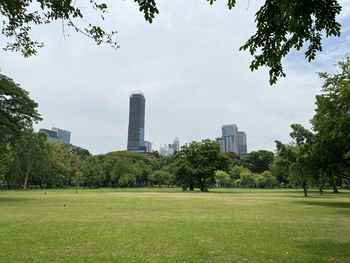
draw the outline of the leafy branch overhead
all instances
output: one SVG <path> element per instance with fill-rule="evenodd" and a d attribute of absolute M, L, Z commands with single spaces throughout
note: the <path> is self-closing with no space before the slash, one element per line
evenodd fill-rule
<path fill-rule="evenodd" d="M 71 27 L 77 32 L 79 32 L 94 40 L 98 44 L 105 43 L 110 45 L 114 48 L 119 48 L 115 39 L 116 31 L 107 32 L 98 25 L 94 25 L 84 20 L 84 15 L 81 9 L 75 6 L 75 1 L 67 0 L 0 0 L 0 10 L 2 26 L 1 33 L 6 37 L 13 40 L 8 42 L 4 49 L 5 50 L 21 52 L 24 57 L 28 57 L 37 54 L 37 48 L 43 47 L 43 43 L 32 39 L 29 33 L 33 25 L 49 24 L 54 21 L 58 20 L 62 21 L 64 35 L 66 33 L 65 26 Z M 89 0 L 91 7 L 100 15 L 100 19 L 104 21 L 104 15 L 107 11 L 107 5 L 103 3 L 99 4 L 93 0 Z M 78 25 L 79 21 L 83 26 Z"/>
<path fill-rule="evenodd" d="M 309 62 L 315 58 L 317 52 L 323 50 L 321 41 L 324 36 L 340 36 L 341 25 L 336 21 L 336 17 L 342 10 L 337 0 L 266 0 L 257 13 L 255 21 L 257 26 L 257 31 L 239 50 L 248 50 L 253 57 L 250 67 L 252 71 L 262 67 L 269 67 L 270 85 L 277 83 L 278 77 L 285 77 L 281 60 L 293 49 L 299 50 L 305 45 L 307 46 L 305 57 Z M 42 47 L 43 43 L 33 40 L 29 35 L 32 25 L 47 24 L 55 20 L 61 20 L 66 25 L 94 40 L 97 44 L 106 43 L 115 48 L 119 47 L 115 37 L 117 31 L 107 32 L 99 26 L 85 21 L 82 9 L 75 6 L 75 1 L 69 0 L 0 0 L 0 11 L 3 23 L 2 34 L 13 41 L 8 43 L 4 50 L 19 51 L 26 57 L 36 54 L 37 48 Z M 158 12 L 155 0 L 133 0 L 139 7 L 139 11 L 143 13 L 145 20 L 151 23 Z M 91 7 L 100 14 L 102 21 L 105 14 L 109 8 L 105 3 L 99 4 L 94 0 L 90 0 Z M 230 10 L 236 5 L 236 0 L 228 0 L 227 5 Z M 77 25 L 77 21 L 86 23 L 81 27 Z M 207 0 L 211 5 L 217 0 Z"/>

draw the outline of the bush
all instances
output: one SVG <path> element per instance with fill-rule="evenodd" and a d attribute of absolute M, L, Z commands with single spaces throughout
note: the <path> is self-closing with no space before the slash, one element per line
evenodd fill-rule
<path fill-rule="evenodd" d="M 264 177 L 265 181 L 265 183 L 264 187 L 274 188 L 277 182 L 276 178 L 274 177 L 270 171 L 264 171 L 264 172 L 260 174 L 260 175 Z"/>
<path fill-rule="evenodd" d="M 215 173 L 215 177 L 216 183 L 217 183 L 219 187 L 226 187 L 230 186 L 232 181 L 231 180 L 230 176 L 225 172 L 220 170 L 217 170 Z"/>
<path fill-rule="evenodd" d="M 169 185 L 171 180 L 173 182 L 171 174 L 169 172 L 162 170 L 161 170 L 153 172 L 149 177 L 149 180 L 154 184 L 160 185 L 159 186 L 159 187 L 162 185 Z"/>
<path fill-rule="evenodd" d="M 240 175 L 241 182 L 240 180 L 240 186 L 252 188 L 256 187 L 258 183 L 257 180 L 256 175 L 252 173 L 244 173 Z"/>
<path fill-rule="evenodd" d="M 235 180 L 240 179 L 240 175 L 244 173 L 250 173 L 250 170 L 242 166 L 239 166 L 237 165 L 233 167 L 229 172 L 229 174 L 232 180 Z"/>

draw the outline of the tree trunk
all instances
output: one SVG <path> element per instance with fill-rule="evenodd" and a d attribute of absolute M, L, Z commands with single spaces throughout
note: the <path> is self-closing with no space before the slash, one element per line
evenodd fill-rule
<path fill-rule="evenodd" d="M 24 182 L 24 186 L 23 190 L 26 190 L 28 179 L 30 170 L 28 165 L 26 172 L 25 181 Z"/>
<path fill-rule="evenodd" d="M 9 190 L 11 189 L 11 185 L 9 177 L 6 178 L 7 184 L 7 186 Z"/>
<path fill-rule="evenodd" d="M 194 189 L 194 185 L 191 183 L 189 186 L 190 191 L 193 191 Z"/>
<path fill-rule="evenodd" d="M 319 191 L 321 196 L 323 196 L 323 190 L 322 185 L 319 185 Z"/>
<path fill-rule="evenodd" d="M 339 193 L 339 192 L 335 183 L 332 183 L 333 191 L 333 193 Z"/>
<path fill-rule="evenodd" d="M 307 197 L 308 196 L 306 184 L 303 184 L 302 188 L 303 188 L 304 193 L 304 197 Z"/>

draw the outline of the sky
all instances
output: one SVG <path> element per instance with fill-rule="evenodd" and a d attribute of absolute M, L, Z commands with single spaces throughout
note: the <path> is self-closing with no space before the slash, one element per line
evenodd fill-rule
<path fill-rule="evenodd" d="M 338 19 L 342 26 L 342 34 L 340 38 L 333 37 L 323 40 L 323 51 L 309 64 L 301 52 L 292 51 L 283 61 L 286 77 L 273 86 L 269 85 L 268 70 L 263 68 L 251 73 L 249 66 L 253 56 L 239 49 L 256 31 L 254 20 L 260 1 L 238 1 L 236 7 L 229 11 L 226 5 L 227 1 L 217 1 L 212 7 L 206 0 L 179 0 L 175 1 L 157 0 L 159 13 L 151 24 L 145 21 L 136 4 L 130 0 L 107 1 L 110 10 L 102 26 L 110 30 L 118 30 L 117 38 L 120 48 L 115 50 L 105 45 L 97 45 L 91 40 L 70 30 L 64 36 L 61 22 L 34 27 L 31 33 L 32 38 L 46 43 L 36 56 L 25 58 L 19 53 L 0 51 L 0 72 L 10 77 L 23 88 L 29 91 L 30 97 L 39 104 L 38 110 L 44 120 L 34 125 L 34 129 L 56 127 L 71 131 L 71 143 L 89 150 L 93 155 L 126 149 L 128 125 L 129 95 L 134 91 L 142 91 L 146 98 L 145 139 L 152 142 L 154 151 L 162 144 L 172 143 L 175 137 L 179 137 L 181 144 L 208 138 L 213 140 L 221 135 L 221 126 L 225 124 L 236 124 L 247 136 L 248 152 L 261 149 L 275 151 L 275 139 L 288 144 L 291 123 L 299 123 L 311 129 L 309 121 L 315 113 L 315 95 L 320 93 L 322 81 L 316 72 L 336 72 L 336 63 L 348 54 L 350 49 L 350 0 L 339 1 L 344 8 Z M 100 20 L 89 8 L 88 1 L 79 0 L 75 3 L 87 14 L 86 19 L 93 22 Z M 0 46 L 4 46 L 7 40 L 1 35 Z"/>

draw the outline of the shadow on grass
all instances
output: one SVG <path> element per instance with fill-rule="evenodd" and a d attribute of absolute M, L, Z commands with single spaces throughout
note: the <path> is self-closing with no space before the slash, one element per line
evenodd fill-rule
<path fill-rule="evenodd" d="M 329 259 L 328 262 L 350 262 L 350 241 L 342 241 L 336 242 L 332 240 L 322 239 L 317 240 L 311 239 L 312 240 L 295 241 L 300 248 L 307 251 L 309 253 L 319 256 L 324 254 L 324 257 Z M 333 261 L 334 258 L 337 261 Z"/>
<path fill-rule="evenodd" d="M 334 208 L 345 208 L 350 209 L 350 202 L 332 202 L 324 201 L 322 202 L 310 200 L 306 201 L 307 200 L 303 201 L 297 201 L 293 203 L 306 205 L 310 206 L 311 205 L 316 206 L 320 206 Z"/>
<path fill-rule="evenodd" d="M 0 203 L 18 202 L 24 202 L 32 200 L 32 198 L 27 198 L 29 197 L 24 198 L 20 197 L 0 197 Z"/>

